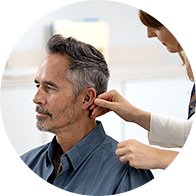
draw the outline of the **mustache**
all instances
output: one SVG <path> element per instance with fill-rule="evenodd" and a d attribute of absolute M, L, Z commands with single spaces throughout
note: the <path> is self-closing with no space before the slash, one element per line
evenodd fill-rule
<path fill-rule="evenodd" d="M 51 117 L 52 117 L 52 113 L 50 112 L 46 109 L 42 108 L 41 106 L 37 105 L 36 108 L 36 112 L 46 114 L 50 116 Z"/>

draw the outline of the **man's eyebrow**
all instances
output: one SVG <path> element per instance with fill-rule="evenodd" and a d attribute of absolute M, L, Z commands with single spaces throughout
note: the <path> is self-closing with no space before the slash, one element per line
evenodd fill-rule
<path fill-rule="evenodd" d="M 45 80 L 47 81 L 43 81 L 41 82 L 45 85 L 49 85 L 52 86 L 56 88 L 58 88 L 58 87 L 54 82 L 50 81 L 49 81 Z M 35 78 L 34 83 L 39 84 L 40 82 L 36 79 Z"/>

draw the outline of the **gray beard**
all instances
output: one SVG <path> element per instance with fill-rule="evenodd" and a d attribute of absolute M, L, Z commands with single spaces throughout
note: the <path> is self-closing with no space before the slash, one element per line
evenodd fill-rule
<path fill-rule="evenodd" d="M 51 129 L 48 127 L 40 125 L 39 121 L 40 122 L 38 119 L 36 125 L 39 131 L 40 130 L 42 132 L 47 132 L 55 134 L 56 133 L 55 130 Z"/>

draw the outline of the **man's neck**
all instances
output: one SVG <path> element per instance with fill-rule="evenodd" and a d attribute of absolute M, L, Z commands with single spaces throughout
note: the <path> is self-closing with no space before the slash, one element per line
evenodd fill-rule
<path fill-rule="evenodd" d="M 74 124 L 73 126 L 69 128 L 69 130 L 62 131 L 58 133 L 56 133 L 56 137 L 57 141 L 61 147 L 64 153 L 65 153 L 69 150 L 74 146 L 80 142 L 94 127 L 95 129 L 96 123 L 97 122 L 90 120 L 89 122 L 81 124 L 81 125 Z"/>

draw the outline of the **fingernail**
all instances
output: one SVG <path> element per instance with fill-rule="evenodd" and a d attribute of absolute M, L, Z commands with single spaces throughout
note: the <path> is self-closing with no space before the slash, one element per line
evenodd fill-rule
<path fill-rule="evenodd" d="M 100 104 L 98 103 L 102 102 L 98 99 L 96 99 L 96 103 Z"/>

